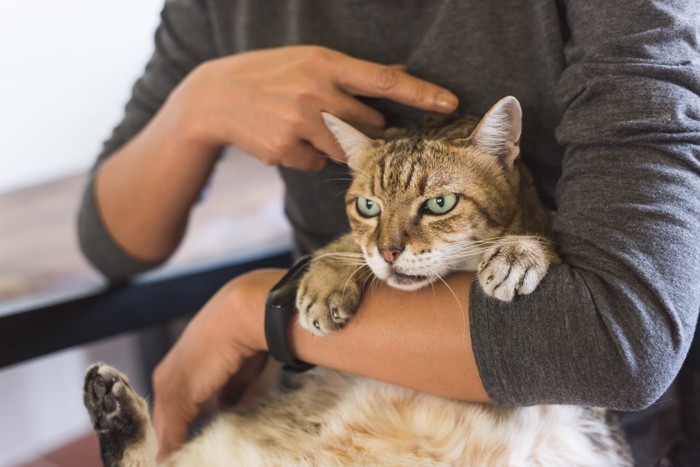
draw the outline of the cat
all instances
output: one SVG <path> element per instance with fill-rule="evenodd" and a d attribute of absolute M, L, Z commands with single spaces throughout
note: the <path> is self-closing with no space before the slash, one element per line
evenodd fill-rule
<path fill-rule="evenodd" d="M 550 213 L 539 203 L 531 176 L 520 159 L 521 107 L 511 96 L 499 100 L 482 119 L 467 116 L 447 122 L 434 118 L 416 129 L 390 129 L 375 140 L 326 112 L 322 117 L 345 153 L 354 178 L 345 197 L 351 232 L 318 251 L 300 282 L 297 298 L 299 324 L 318 336 L 341 329 L 354 315 L 370 277 L 409 292 L 431 284 L 454 270 L 474 271 L 481 288 L 495 300 L 508 301 L 534 291 L 550 266 L 560 261 L 549 235 Z M 246 413 L 222 413 L 205 430 L 168 459 L 166 466 L 258 465 L 507 466 L 632 466 L 630 452 L 615 424 L 602 409 L 567 406 L 508 408 L 450 400 L 331 370 L 319 368 L 292 376 L 292 387 L 276 391 Z M 103 462 L 109 466 L 155 466 L 157 447 L 145 401 L 134 392 L 125 376 L 101 362 L 87 369 L 83 398 L 100 441 Z"/>

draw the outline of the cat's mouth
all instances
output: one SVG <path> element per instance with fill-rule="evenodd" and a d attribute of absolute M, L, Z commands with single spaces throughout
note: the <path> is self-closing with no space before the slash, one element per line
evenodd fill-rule
<path fill-rule="evenodd" d="M 411 275 L 400 273 L 395 271 L 391 271 L 387 281 L 392 286 L 407 290 L 414 290 L 423 286 L 430 282 L 430 277 L 423 275 Z"/>

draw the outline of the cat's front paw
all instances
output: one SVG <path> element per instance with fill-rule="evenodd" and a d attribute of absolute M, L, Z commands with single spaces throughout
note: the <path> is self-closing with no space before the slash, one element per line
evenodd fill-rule
<path fill-rule="evenodd" d="M 343 271 L 333 270 L 320 264 L 313 264 L 300 282 L 296 304 L 299 316 L 299 321 L 302 326 L 317 335 L 324 335 L 343 328 L 349 319 L 351 319 L 358 307 L 362 296 L 362 290 L 356 279 L 342 273 Z"/>
<path fill-rule="evenodd" d="M 529 294 L 535 290 L 546 273 L 551 264 L 558 261 L 558 257 L 550 243 L 543 239 L 536 237 L 507 236 L 503 238 L 499 243 L 486 251 L 479 266 L 477 274 L 480 285 L 486 294 L 503 301 L 511 301 L 516 296 Z"/>

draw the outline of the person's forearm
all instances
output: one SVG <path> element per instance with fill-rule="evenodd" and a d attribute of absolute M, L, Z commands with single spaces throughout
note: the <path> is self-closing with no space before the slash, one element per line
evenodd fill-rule
<path fill-rule="evenodd" d="M 350 372 L 440 396 L 474 402 L 490 402 L 482 384 L 471 347 L 467 306 L 471 274 L 458 274 L 446 279 L 455 294 L 442 283 L 413 292 L 397 291 L 382 283 L 370 286 L 357 314 L 343 330 L 319 338 L 295 323 L 289 327 L 290 350 L 300 358 L 312 363 Z M 189 426 L 205 403 L 227 386 L 227 391 L 248 383 L 248 370 L 256 368 L 260 353 L 267 350 L 264 329 L 265 303 L 268 292 L 286 272 L 282 270 L 257 270 L 239 276 L 226 284 L 204 305 L 154 372 L 154 425 L 158 434 L 163 454 L 170 452 L 185 440 Z"/>
<path fill-rule="evenodd" d="M 317 337 L 294 321 L 290 328 L 290 347 L 297 357 L 308 362 L 369 377 L 445 397 L 476 402 L 489 402 L 488 397 L 481 382 L 471 345 L 468 308 L 469 290 L 472 279 L 471 273 L 459 273 L 445 279 L 451 290 L 441 282 L 414 292 L 399 291 L 379 282 L 367 288 L 357 314 L 344 329 L 323 337 Z M 254 273 L 247 294 L 247 321 L 244 325 L 249 334 L 250 345 L 259 349 L 266 349 L 263 327 L 264 314 L 260 304 L 264 302 L 263 296 L 281 275 L 268 272 Z"/>
<path fill-rule="evenodd" d="M 472 278 L 471 274 L 462 273 L 446 279 L 452 290 L 442 283 L 413 292 L 400 291 L 381 283 L 367 289 L 357 314 L 344 330 L 322 337 L 316 337 L 295 323 L 292 332 L 292 346 L 298 357 L 303 360 L 446 397 L 485 403 L 489 400 L 481 383 L 471 346 L 468 309 L 469 289 Z"/>
<path fill-rule="evenodd" d="M 107 229 L 118 245 L 131 255 L 142 260 L 160 260 L 171 254 L 178 245 L 185 230 L 190 209 L 207 180 L 218 155 L 219 148 L 201 143 L 192 136 L 192 132 L 176 112 L 171 112 L 167 104 L 139 134 L 101 165 L 96 176 L 95 191 L 100 213 Z"/>

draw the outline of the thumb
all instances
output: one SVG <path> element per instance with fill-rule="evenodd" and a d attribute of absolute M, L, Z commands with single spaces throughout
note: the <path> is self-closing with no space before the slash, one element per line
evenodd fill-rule
<path fill-rule="evenodd" d="M 171 402 L 167 404 L 162 403 L 162 398 L 155 398 L 152 421 L 158 442 L 159 450 L 157 459 L 159 463 L 165 460 L 185 442 L 188 436 L 189 426 L 193 418 L 188 410 L 180 410 L 181 404 Z"/>
<path fill-rule="evenodd" d="M 152 376 L 154 395 L 152 422 L 159 448 L 158 461 L 162 462 L 185 442 L 188 436 L 190 425 L 198 413 L 198 408 L 193 398 L 189 397 L 192 390 L 187 383 L 187 379 L 182 380 L 182 375 L 175 371 L 172 362 L 175 349 L 171 349 L 171 351 L 155 369 Z"/>

